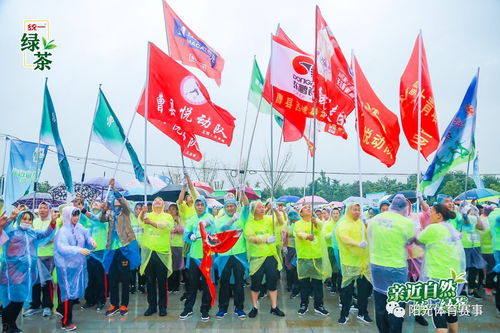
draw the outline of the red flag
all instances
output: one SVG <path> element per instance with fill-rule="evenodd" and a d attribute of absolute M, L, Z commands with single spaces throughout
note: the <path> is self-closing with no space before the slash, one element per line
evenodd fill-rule
<path fill-rule="evenodd" d="M 360 141 L 362 149 L 367 153 L 377 158 L 389 168 L 396 162 L 396 155 L 400 145 L 399 140 L 400 129 L 397 116 L 384 106 L 375 94 L 363 73 L 358 63 L 356 58 L 354 58 L 355 66 L 355 74 L 358 102 L 358 121 Z"/>
<path fill-rule="evenodd" d="M 325 131 L 343 138 L 347 140 L 347 134 L 343 127 L 346 121 L 347 116 L 354 110 L 354 86 L 348 65 L 337 41 L 322 16 L 319 7 L 316 5 L 316 44 L 317 66 L 314 66 L 314 82 L 317 111 L 317 119 L 326 123 Z"/>
<path fill-rule="evenodd" d="M 212 103 L 207 90 L 194 75 L 158 48 L 153 43 L 149 43 L 150 49 L 149 53 L 148 104 L 148 118 L 179 125 L 185 131 L 191 134 L 205 137 L 217 142 L 230 146 L 233 135 L 235 118 L 227 111 Z"/>
<path fill-rule="evenodd" d="M 401 78 L 400 85 L 400 110 L 402 127 L 409 144 L 413 149 L 418 150 L 418 89 L 419 43 L 421 46 L 421 103 L 421 138 L 420 142 L 421 154 L 426 158 L 438 148 L 440 140 L 434 101 L 430 78 L 424 45 L 420 33 L 416 41 L 408 64 Z"/>
<path fill-rule="evenodd" d="M 150 118 L 148 113 L 148 121 L 173 140 L 181 147 L 181 151 L 183 155 L 196 161 L 200 161 L 202 158 L 202 154 L 200 150 L 195 136 L 184 130 L 182 124 L 179 119 L 165 119 L 165 121 Z M 144 106 L 145 98 L 145 90 L 143 90 L 139 104 L 136 111 L 141 115 L 144 116 L 145 104 Z"/>
<path fill-rule="evenodd" d="M 185 65 L 196 67 L 202 71 L 210 78 L 214 79 L 219 87 L 221 83 L 221 75 L 224 65 L 224 59 L 217 52 L 201 39 L 189 28 L 183 22 L 164 0 L 164 11 L 167 36 L 168 41 L 172 58 L 180 61 Z"/>
<path fill-rule="evenodd" d="M 200 222 L 200 232 L 203 245 L 203 257 L 200 265 L 200 269 L 208 285 L 211 297 L 211 306 L 214 306 L 216 294 L 214 285 L 211 277 L 212 257 L 213 253 L 223 253 L 229 251 L 237 242 L 241 234 L 242 230 L 231 230 L 209 235 L 204 228 L 203 222 Z"/>

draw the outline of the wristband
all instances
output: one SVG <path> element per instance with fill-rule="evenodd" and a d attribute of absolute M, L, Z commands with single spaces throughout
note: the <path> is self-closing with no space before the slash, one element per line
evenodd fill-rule
<path fill-rule="evenodd" d="M 81 212 L 84 216 L 87 212 L 87 211 L 84 207 L 81 211 Z"/>

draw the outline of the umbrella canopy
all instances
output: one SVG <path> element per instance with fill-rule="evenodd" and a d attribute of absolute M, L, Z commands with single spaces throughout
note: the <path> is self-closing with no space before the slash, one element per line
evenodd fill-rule
<path fill-rule="evenodd" d="M 485 188 L 481 189 L 472 189 L 458 195 L 454 200 L 455 201 L 472 200 L 484 201 L 488 201 L 493 200 L 497 198 L 500 198 L 500 192 L 491 189 Z"/>
<path fill-rule="evenodd" d="M 333 201 L 328 204 L 335 207 L 342 207 L 345 205 L 341 202 L 337 201 Z"/>
<path fill-rule="evenodd" d="M 362 205 L 370 205 L 371 201 L 363 197 L 351 196 L 349 197 L 343 201 L 343 204 L 348 204 L 346 203 L 354 202 L 358 203 Z"/>
<path fill-rule="evenodd" d="M 253 189 L 249 187 L 245 187 L 245 188 L 244 192 L 248 199 L 251 200 L 255 200 L 260 199 L 260 197 Z M 233 188 L 229 190 L 226 192 L 235 194 L 236 192 L 236 188 Z"/>
<path fill-rule="evenodd" d="M 176 202 L 178 198 L 183 186 L 179 185 L 169 184 L 161 189 L 154 193 L 152 193 L 152 198 L 159 197 L 160 197 L 166 201 Z M 200 188 L 196 188 L 196 189 L 201 196 L 203 196 L 208 199 L 209 198 L 213 198 L 213 196 L 205 190 Z M 144 196 L 144 191 L 143 194 Z"/>
<path fill-rule="evenodd" d="M 208 198 L 210 199 L 207 199 L 207 203 L 208 207 L 213 208 L 215 207 L 222 208 L 224 205 L 220 203 L 220 202 L 215 199 L 212 198 Z"/>
<path fill-rule="evenodd" d="M 157 177 L 152 176 L 148 176 L 148 179 L 151 186 L 155 189 L 160 189 L 168 185 L 162 180 Z M 134 179 L 134 180 L 125 185 L 126 190 L 129 191 L 132 189 L 142 186 L 144 189 L 144 183 L 143 183 L 136 179 Z"/>
<path fill-rule="evenodd" d="M 100 177 L 96 177 L 84 182 L 84 184 L 90 186 L 90 187 L 95 189 L 101 191 L 101 193 L 108 189 L 110 179 L 108 178 Z M 124 191 L 125 189 L 122 185 L 115 181 L 115 188 L 120 192 Z"/>
<path fill-rule="evenodd" d="M 133 201 L 144 201 L 144 186 L 137 186 L 132 188 L 131 188 L 124 193 L 123 192 L 123 196 L 128 200 Z M 154 200 L 155 196 L 154 194 L 159 190 L 150 186 L 148 186 L 146 193 L 147 193 L 147 201 L 151 201 Z"/>
<path fill-rule="evenodd" d="M 313 200 L 313 197 L 311 196 L 307 196 L 300 198 L 297 202 L 297 204 L 312 204 Z M 319 196 L 314 196 L 314 204 L 325 204 L 329 202 L 323 198 Z"/>
<path fill-rule="evenodd" d="M 27 208 L 34 209 L 38 208 L 39 204 L 43 202 L 45 202 L 49 203 L 53 206 L 58 206 L 65 203 L 65 201 L 53 199 L 51 195 L 48 193 L 36 193 L 28 193 L 20 198 L 15 202 L 13 204 L 14 206 L 25 205 L 29 207 Z M 33 206 L 33 200 L 35 197 L 35 203 Z"/>
<path fill-rule="evenodd" d="M 415 203 L 417 199 L 416 196 L 416 191 L 412 190 L 402 190 L 404 191 L 399 191 L 389 196 L 387 200 L 391 203 L 393 199 L 397 194 L 401 194 L 412 203 Z"/>
<path fill-rule="evenodd" d="M 78 183 L 74 185 L 75 193 L 79 194 L 87 201 L 92 201 L 99 196 L 101 192 L 85 184 Z M 67 201 L 67 194 L 68 194 L 66 185 L 63 184 L 53 187 L 48 191 L 52 198 L 56 200 L 63 201 Z"/>
<path fill-rule="evenodd" d="M 194 181 L 193 184 L 196 188 L 203 189 L 210 193 L 213 193 L 214 191 L 214 189 L 207 183 L 199 181 Z"/>
<path fill-rule="evenodd" d="M 287 196 L 282 196 L 277 199 L 277 202 L 288 203 L 293 203 L 297 202 L 300 198 L 297 196 L 285 195 Z"/>

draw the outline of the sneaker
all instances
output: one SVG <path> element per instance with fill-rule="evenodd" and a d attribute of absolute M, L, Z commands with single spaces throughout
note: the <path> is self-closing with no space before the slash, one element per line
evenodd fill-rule
<path fill-rule="evenodd" d="M 119 311 L 120 315 L 123 316 L 127 315 L 128 314 L 128 310 L 127 306 L 122 306 L 124 305 L 120 306 Z"/>
<path fill-rule="evenodd" d="M 415 316 L 415 322 L 416 322 L 422 326 L 427 327 L 429 325 L 426 319 L 422 316 Z"/>
<path fill-rule="evenodd" d="M 270 313 L 279 317 L 285 317 L 285 314 L 277 307 L 275 308 L 270 310 Z"/>
<path fill-rule="evenodd" d="M 290 299 L 294 299 L 298 297 L 299 296 L 299 292 L 292 292 L 291 296 L 290 294 Z"/>
<path fill-rule="evenodd" d="M 119 308 L 111 305 L 105 313 L 105 316 L 111 316 L 119 312 L 120 310 Z"/>
<path fill-rule="evenodd" d="M 65 331 L 73 331 L 77 329 L 77 326 L 74 324 L 70 324 L 61 328 Z"/>
<path fill-rule="evenodd" d="M 221 310 L 217 312 L 216 317 L 218 319 L 222 319 L 227 313 L 227 311 L 223 310 Z"/>
<path fill-rule="evenodd" d="M 64 316 L 63 313 L 59 312 L 59 311 L 57 308 L 55 312 L 53 313 L 61 318 L 65 317 Z"/>
<path fill-rule="evenodd" d="M 301 304 L 299 309 L 297 313 L 299 314 L 297 315 L 305 315 L 308 311 L 308 306 L 304 304 Z"/>
<path fill-rule="evenodd" d="M 180 300 L 181 302 L 186 300 L 187 298 L 187 294 L 185 293 L 181 296 Z"/>
<path fill-rule="evenodd" d="M 150 316 L 158 311 L 155 309 L 157 308 L 149 307 L 148 308 L 144 313 L 144 316 Z"/>
<path fill-rule="evenodd" d="M 329 316 L 330 314 L 330 312 L 325 309 L 323 305 L 321 305 L 317 307 L 314 307 L 314 312 L 320 314 L 324 316 Z"/>
<path fill-rule="evenodd" d="M 159 316 L 162 317 L 166 316 L 167 315 L 167 311 L 166 307 L 162 306 L 160 307 L 159 308 Z"/>
<path fill-rule="evenodd" d="M 185 310 L 179 315 L 179 319 L 182 320 L 184 320 L 193 314 L 193 312 L 191 311 Z"/>
<path fill-rule="evenodd" d="M 205 322 L 209 321 L 210 317 L 208 311 L 204 311 L 203 313 L 202 311 L 201 317 L 201 321 Z"/>
<path fill-rule="evenodd" d="M 482 297 L 478 294 L 477 290 L 473 290 L 475 291 L 472 293 L 472 296 L 474 299 L 481 300 L 484 298 Z"/>
<path fill-rule="evenodd" d="M 104 305 L 103 303 L 98 302 L 96 305 L 96 309 L 97 311 L 101 311 L 103 309 Z"/>
<path fill-rule="evenodd" d="M 338 319 L 338 323 L 343 325 L 348 323 L 349 319 L 349 317 L 346 317 L 342 316 Z"/>
<path fill-rule="evenodd" d="M 237 309 L 237 307 L 234 312 L 236 316 L 237 315 L 240 318 L 244 318 L 246 317 L 246 313 L 241 309 Z"/>
<path fill-rule="evenodd" d="M 82 309 L 86 309 L 91 308 L 95 306 L 96 305 L 88 302 L 85 302 L 81 307 Z"/>
<path fill-rule="evenodd" d="M 43 311 L 42 316 L 44 317 L 48 317 L 52 315 L 52 311 L 51 308 L 46 307 L 46 308 L 43 309 Z"/>
<path fill-rule="evenodd" d="M 361 322 L 369 323 L 373 323 L 373 321 L 369 316 L 368 314 L 360 315 L 358 313 L 357 319 L 363 321 Z"/>
<path fill-rule="evenodd" d="M 261 299 L 267 297 L 267 293 L 265 293 L 261 291 L 259 294 L 258 298 Z"/>
<path fill-rule="evenodd" d="M 42 312 L 42 309 L 31 309 L 31 308 L 27 310 L 23 313 L 23 317 L 29 317 L 37 314 Z"/>
<path fill-rule="evenodd" d="M 256 317 L 258 313 L 258 309 L 254 307 L 253 307 L 249 313 L 248 316 L 250 318 L 254 318 Z"/>

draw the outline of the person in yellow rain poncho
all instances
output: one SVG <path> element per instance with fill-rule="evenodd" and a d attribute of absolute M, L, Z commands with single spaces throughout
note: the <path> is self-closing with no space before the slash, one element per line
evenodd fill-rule
<path fill-rule="evenodd" d="M 370 257 L 370 267 L 374 291 L 374 297 L 376 321 L 379 332 L 390 332 L 395 333 L 402 332 L 403 324 L 403 319 L 395 316 L 387 312 L 386 308 L 387 302 L 387 290 L 393 283 L 403 284 L 408 281 L 407 253 L 406 246 L 412 241 L 415 234 L 413 221 L 408 218 L 408 213 L 409 203 L 402 194 L 397 194 L 393 199 L 388 211 L 379 214 L 368 221 L 368 233 Z"/>
<path fill-rule="evenodd" d="M 330 218 L 323 223 L 322 232 L 324 238 L 328 249 L 328 254 L 332 272 L 331 278 L 330 293 L 333 294 L 341 290 L 341 282 L 342 280 L 338 244 L 337 240 L 335 236 L 335 231 L 339 223 L 340 218 L 341 214 L 341 209 L 336 207 L 331 210 L 330 215 L 329 213 Z M 324 208 L 323 212 L 326 210 Z"/>
<path fill-rule="evenodd" d="M 322 236 L 320 223 L 312 214 L 312 207 L 309 205 L 305 205 L 298 211 L 302 219 L 295 223 L 294 231 L 296 252 L 297 252 L 297 271 L 299 282 L 301 300 L 300 307 L 298 311 L 298 315 L 304 315 L 308 310 L 309 296 L 313 294 L 314 300 L 314 312 L 326 316 L 330 314 L 324 307 L 323 302 L 323 281 L 331 276 L 331 265 L 328 256 L 328 250 L 325 240 Z"/>
<path fill-rule="evenodd" d="M 300 292 L 299 287 L 299 283 L 297 273 L 297 255 L 295 247 L 295 242 L 294 231 L 295 223 L 301 219 L 299 213 L 294 209 L 290 209 L 287 216 L 288 220 L 284 229 L 285 230 L 284 241 L 284 263 L 286 270 L 287 291 L 291 292 L 290 299 L 293 299 L 299 296 Z"/>
<path fill-rule="evenodd" d="M 249 313 L 249 318 L 255 318 L 258 313 L 257 304 L 260 290 L 262 286 L 262 282 L 265 276 L 269 296 L 271 303 L 271 314 L 281 317 L 286 315 L 277 307 L 277 283 L 279 275 L 278 271 L 282 269 L 282 264 L 277 252 L 275 230 L 274 223 L 280 226 L 284 223 L 276 208 L 273 209 L 274 217 L 265 215 L 265 209 L 264 204 L 260 201 L 254 201 L 251 205 L 251 215 L 245 226 L 244 233 L 247 243 L 248 256 L 250 265 L 252 309 Z"/>
<path fill-rule="evenodd" d="M 479 231 L 481 242 L 481 251 L 483 258 L 487 263 L 487 265 L 483 271 L 479 271 L 479 277 L 480 283 L 485 285 L 485 296 L 492 297 L 492 290 L 495 284 L 494 281 L 495 273 L 493 272 L 493 268 L 495 265 L 492 236 L 491 231 L 490 225 L 488 219 L 489 214 L 494 210 L 494 207 L 486 204 L 483 208 L 483 212 L 480 216 L 481 221 L 484 229 Z"/>
<path fill-rule="evenodd" d="M 366 228 L 364 224 L 361 220 L 361 207 L 359 203 L 352 202 L 347 205 L 346 214 L 339 224 L 335 231 L 335 236 L 339 245 L 339 252 L 341 264 L 342 280 L 340 295 L 340 299 L 342 306 L 340 317 L 338 321 L 341 324 L 347 324 L 349 312 L 351 305 L 355 282 L 357 286 L 358 314 L 358 320 L 369 323 L 373 322 L 369 316 L 367 307 L 369 287 L 370 289 L 369 254 L 366 233 Z"/>
<path fill-rule="evenodd" d="M 137 241 L 140 247 L 142 240 L 142 236 L 144 232 L 143 227 L 143 223 L 140 221 L 139 216 L 140 213 L 144 204 L 143 202 L 137 202 L 134 207 L 134 213 L 130 215 L 132 228 L 136 237 Z M 138 289 L 140 293 L 145 293 L 146 277 L 140 274 L 139 269 L 135 269 L 132 273 L 132 277 L 130 285 L 130 293 L 134 294 Z"/>
<path fill-rule="evenodd" d="M 244 303 L 244 279 L 248 272 L 248 266 L 247 253 L 245 238 L 241 235 L 235 245 L 228 251 L 224 253 L 220 253 L 214 261 L 214 266 L 216 266 L 220 274 L 219 291 L 219 310 L 216 316 L 220 320 L 227 314 L 230 300 L 230 295 L 231 285 L 233 285 L 233 295 L 235 308 L 234 313 L 240 318 L 245 318 L 247 314 L 243 311 Z M 240 230 L 244 228 L 249 216 L 249 201 L 245 194 L 241 191 L 242 206 L 241 215 L 237 211 L 237 201 L 231 197 L 224 201 L 224 209 L 225 215 L 216 219 L 215 223 L 217 232 L 222 232 L 230 230 Z"/>
<path fill-rule="evenodd" d="M 143 316 L 150 316 L 158 311 L 160 316 L 166 316 L 167 312 L 167 290 L 168 292 L 167 279 L 172 272 L 172 255 L 170 247 L 171 230 L 173 229 L 174 223 L 171 215 L 164 212 L 165 203 L 160 197 L 154 199 L 152 206 L 152 212 L 148 213 L 145 206 L 139 216 L 139 218 L 143 224 L 144 233 L 142 237 L 141 252 L 141 260 L 140 273 L 145 275 L 147 280 L 147 292 L 148 308 Z"/>
<path fill-rule="evenodd" d="M 183 239 L 184 227 L 185 223 L 183 219 L 179 216 L 179 210 L 177 204 L 173 203 L 168 208 L 168 213 L 172 216 L 174 223 L 174 227 L 171 231 L 171 241 L 172 263 L 172 275 L 168 278 L 169 292 L 175 294 L 179 292 L 180 286 L 181 273 L 185 267 L 183 255 L 184 240 Z"/>

